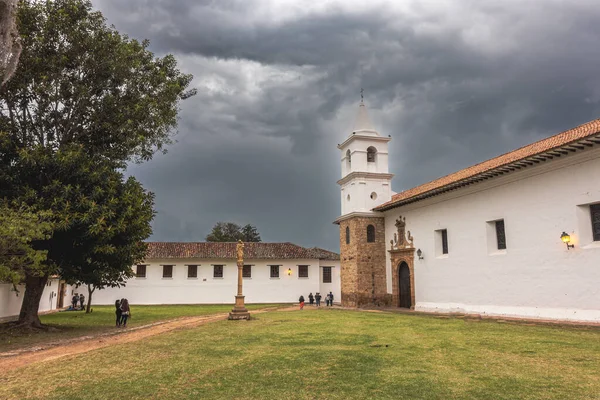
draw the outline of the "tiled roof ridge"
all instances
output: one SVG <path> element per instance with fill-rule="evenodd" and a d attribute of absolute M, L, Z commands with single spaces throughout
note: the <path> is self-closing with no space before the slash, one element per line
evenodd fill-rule
<path fill-rule="evenodd" d="M 548 152 L 598 134 L 600 131 L 600 119 L 596 119 L 559 133 L 520 147 L 516 149 L 435 179 L 393 195 L 391 200 L 375 208 L 375 210 L 381 210 L 394 205 L 396 202 L 405 201 L 412 198 L 449 185 L 515 162 L 531 157 Z"/>
<path fill-rule="evenodd" d="M 218 259 L 222 258 L 231 259 L 236 259 L 236 242 L 145 242 L 148 246 L 147 259 L 174 258 L 198 258 L 207 259 L 214 258 Z M 252 259 L 339 259 L 339 254 L 327 251 L 322 249 L 318 250 L 306 248 L 290 242 L 243 242 L 246 246 L 245 258 Z"/>

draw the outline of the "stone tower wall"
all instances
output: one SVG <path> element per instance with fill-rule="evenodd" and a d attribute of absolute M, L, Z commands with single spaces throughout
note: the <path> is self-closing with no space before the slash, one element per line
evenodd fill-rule
<path fill-rule="evenodd" d="M 389 305 L 392 300 L 392 295 L 387 293 L 386 276 L 386 259 L 385 226 L 384 217 L 353 217 L 340 222 L 341 277 L 341 298 L 343 306 L 354 307 L 373 305 Z M 367 242 L 367 227 L 370 224 L 375 226 L 375 241 L 371 243 Z M 346 244 L 346 227 L 350 227 L 350 243 Z"/>

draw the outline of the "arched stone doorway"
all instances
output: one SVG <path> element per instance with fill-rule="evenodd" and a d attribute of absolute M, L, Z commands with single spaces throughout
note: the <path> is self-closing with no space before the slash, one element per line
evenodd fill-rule
<path fill-rule="evenodd" d="M 410 268 L 406 262 L 402 261 L 398 267 L 398 271 L 399 277 L 398 282 L 399 302 L 398 307 L 412 309 L 411 290 L 411 279 Z"/>

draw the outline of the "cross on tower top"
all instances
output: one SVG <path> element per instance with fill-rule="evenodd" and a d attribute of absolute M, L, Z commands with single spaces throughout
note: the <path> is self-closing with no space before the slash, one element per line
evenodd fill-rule
<path fill-rule="evenodd" d="M 361 97 L 361 103 L 365 102 L 364 101 L 364 97 L 363 92 L 364 94 L 364 90 L 362 87 L 360 91 Z"/>

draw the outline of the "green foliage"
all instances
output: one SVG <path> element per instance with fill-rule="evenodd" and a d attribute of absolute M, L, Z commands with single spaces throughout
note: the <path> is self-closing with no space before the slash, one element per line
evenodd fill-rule
<path fill-rule="evenodd" d="M 51 211 L 54 230 L 52 236 L 34 241 L 34 248 L 46 252 L 48 257 L 47 268 L 57 268 L 63 278 L 71 282 L 83 282 L 100 288 L 122 284 L 132 274 L 130 266 L 144 258 L 147 246 L 142 242 L 151 234 L 151 222 L 153 218 L 153 194 L 146 191 L 132 176 L 125 180 L 122 173 L 114 169 L 114 165 L 99 157 L 90 157 L 78 148 L 53 152 L 39 148 L 29 151 L 21 150 L 17 157 L 11 158 L 8 169 L 12 174 L 3 183 L 0 194 L 9 194 L 35 209 Z M 9 175 L 1 172 L 8 163 L 0 157 L 0 177 Z"/>
<path fill-rule="evenodd" d="M 179 72 L 173 55 L 157 58 L 147 49 L 149 43 L 128 38 L 107 25 L 101 13 L 94 11 L 89 0 L 24 0 L 19 3 L 17 19 L 23 47 L 16 73 L 0 90 L 0 199 L 29 207 L 35 213 L 51 212 L 52 234 L 49 238 L 32 241 L 32 250 L 47 254 L 46 262 L 39 262 L 39 279 L 28 279 L 34 276 L 25 272 L 27 288 L 20 316 L 22 323 L 38 324 L 37 307 L 48 274 L 57 272 L 67 280 L 88 283 L 98 288 L 122 284 L 131 273 L 130 265 L 144 257 L 145 245 L 141 242 L 151 234 L 153 197 L 133 178 L 125 179 L 119 171 L 130 161 L 147 160 L 169 143 L 176 129 L 180 101 L 194 95 L 196 91 L 187 89 L 193 77 Z"/>
<path fill-rule="evenodd" d="M 252 224 L 248 224 L 243 227 L 242 227 L 240 231 L 241 233 L 241 240 L 245 242 L 261 242 L 260 234 L 258 233 L 257 228 L 251 225 Z"/>
<path fill-rule="evenodd" d="M 15 287 L 22 282 L 25 277 L 26 273 L 33 274 L 46 273 L 44 266 L 47 252 L 43 250 L 36 250 L 31 246 L 32 242 L 47 239 L 52 231 L 52 225 L 49 221 L 51 213 L 45 212 L 36 213 L 25 207 L 12 208 L 5 202 L 0 202 L 0 282 L 11 283 Z"/>
<path fill-rule="evenodd" d="M 115 161 L 150 159 L 156 150 L 171 142 L 170 138 L 176 127 L 179 101 L 196 94 L 187 90 L 193 76 L 180 73 L 172 54 L 158 59 L 147 49 L 149 42 L 130 39 L 107 25 L 101 13 L 92 10 L 91 2 L 86 0 L 53 0 L 39 1 L 27 0 L 21 2 L 18 11 L 18 28 L 22 39 L 23 49 L 16 73 L 3 89 L 0 98 L 0 131 L 8 132 L 16 146 L 25 148 L 37 145 L 46 148 L 57 149 L 65 145 L 79 144 L 88 154 L 101 155 Z"/>
<path fill-rule="evenodd" d="M 246 242 L 261 242 L 260 235 L 255 227 L 250 224 L 248 224 L 243 227 L 231 222 L 218 222 L 212 229 L 210 233 L 206 237 L 206 241 L 211 242 L 236 242 L 239 240 Z"/>

